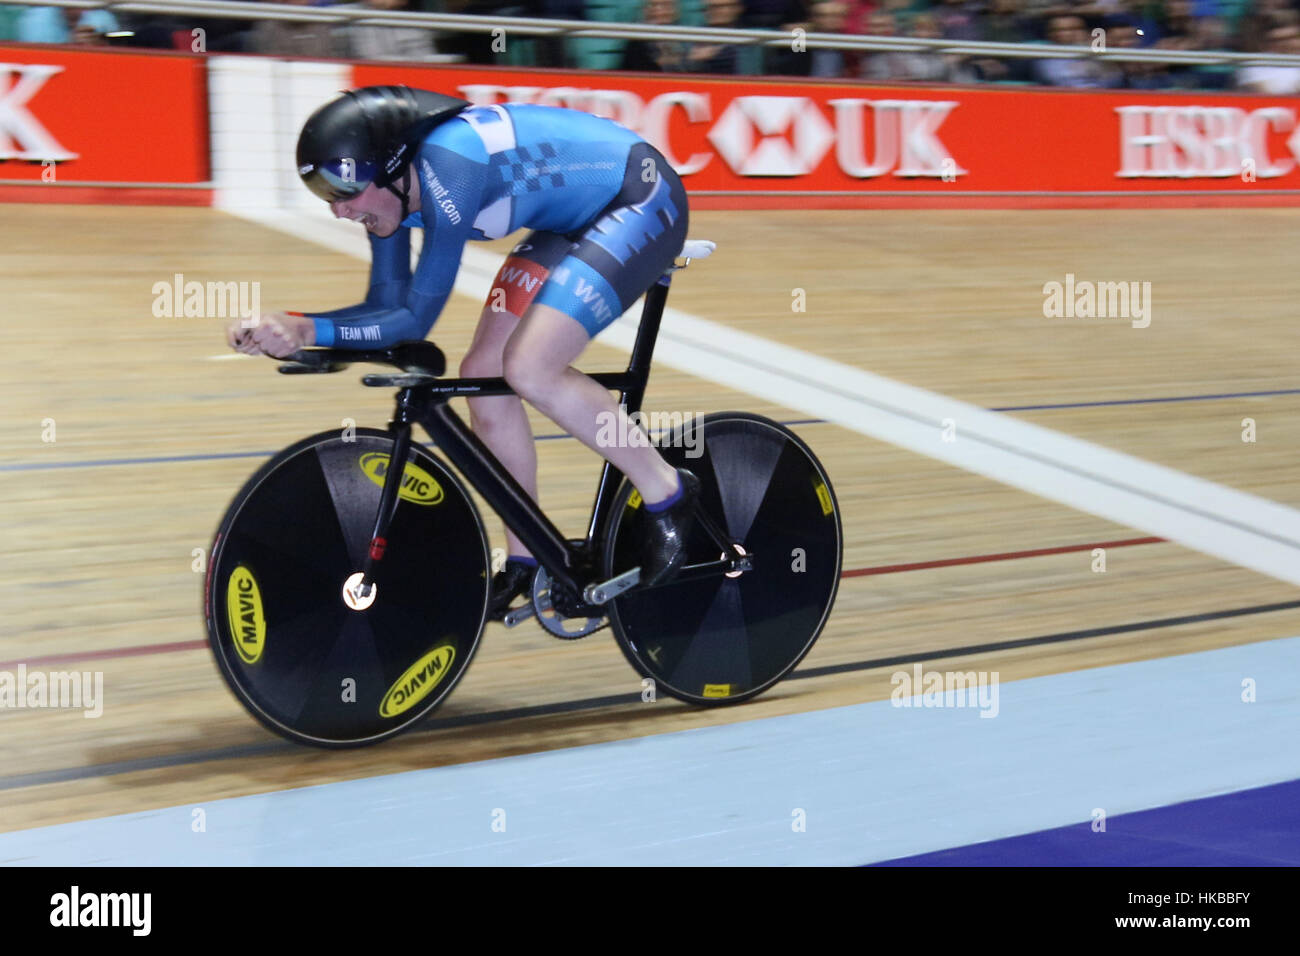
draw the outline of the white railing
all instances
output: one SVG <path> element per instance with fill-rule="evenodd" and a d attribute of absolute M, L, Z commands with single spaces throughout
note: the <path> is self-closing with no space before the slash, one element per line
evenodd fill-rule
<path fill-rule="evenodd" d="M 353 6 L 313 7 L 233 0 L 5 0 L 10 5 L 55 6 L 105 10 L 134 14 L 191 15 L 198 19 L 279 20 L 339 24 L 416 27 L 446 32 L 489 33 L 496 31 L 523 36 L 557 36 L 614 39 L 673 39 L 690 42 L 788 48 L 798 40 L 808 49 L 832 49 L 862 51 L 925 51 L 998 58 L 1089 59 L 1193 65 L 1300 66 L 1300 56 L 1262 53 L 1115 48 L 1097 50 L 1084 46 L 1065 46 L 1035 43 L 1003 43 L 878 36 L 807 33 L 797 38 L 788 31 L 638 24 L 375 10 Z"/>

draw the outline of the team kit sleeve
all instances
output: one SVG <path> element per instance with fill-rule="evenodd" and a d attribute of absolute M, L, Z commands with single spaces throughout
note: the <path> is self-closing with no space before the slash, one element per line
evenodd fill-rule
<path fill-rule="evenodd" d="M 370 285 L 365 303 L 331 312 L 304 313 L 314 321 L 316 345 L 359 349 L 387 347 L 402 341 L 423 339 L 436 321 L 451 293 L 464 245 L 470 238 L 487 171 L 486 152 L 481 161 L 427 142 L 417 154 L 416 166 L 421 194 L 420 216 L 424 226 L 424 242 L 415 273 L 411 275 L 409 228 L 403 227 L 386 240 L 371 236 L 372 258 Z"/>

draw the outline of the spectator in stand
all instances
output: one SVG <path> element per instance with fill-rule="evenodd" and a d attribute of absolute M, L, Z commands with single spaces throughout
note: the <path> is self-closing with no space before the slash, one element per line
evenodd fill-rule
<path fill-rule="evenodd" d="M 372 60 L 416 61 L 429 59 L 436 51 L 433 31 L 417 27 L 349 24 L 345 29 L 350 56 L 357 59 Z M 364 0 L 360 5 L 349 5 L 356 9 L 367 8 L 388 11 L 408 10 L 408 0 Z"/>
<path fill-rule="evenodd" d="M 795 50 L 796 31 L 801 30 L 805 32 L 809 29 L 809 8 L 803 0 L 745 0 L 747 10 L 741 22 L 746 26 L 758 29 L 777 29 L 792 37 L 790 43 L 766 48 L 764 52 L 765 74 L 790 76 L 807 75 L 806 51 Z"/>
<path fill-rule="evenodd" d="M 847 0 L 847 11 L 844 26 L 844 32 L 853 35 L 862 35 L 868 32 L 870 14 L 883 5 L 879 0 Z"/>
<path fill-rule="evenodd" d="M 1192 0 L 1164 0 L 1163 16 L 1159 22 L 1159 39 L 1178 39 L 1180 43 L 1169 48 L 1181 48 L 1182 41 L 1189 41 L 1194 32 L 1194 18 L 1192 12 Z"/>
<path fill-rule="evenodd" d="M 1194 47 L 1199 50 L 1210 51 L 1226 51 L 1231 49 L 1230 26 L 1226 18 L 1216 15 L 1205 15 L 1197 18 L 1194 23 L 1193 35 Z"/>
<path fill-rule="evenodd" d="M 1300 67 L 1278 66 L 1250 66 L 1240 70 L 1237 76 L 1237 87 L 1248 92 L 1272 95 L 1290 95 L 1300 93 Z M 1276 27 L 1267 35 L 1266 52 L 1293 55 L 1300 54 L 1300 27 L 1290 25 Z"/>
<path fill-rule="evenodd" d="M 880 80 L 907 80 L 952 83 L 969 83 L 975 81 L 975 74 L 964 64 L 962 56 L 930 50 L 913 51 L 888 51 L 869 55 L 861 72 L 865 78 Z M 925 39 L 941 39 L 937 18 L 924 12 L 913 15 L 907 35 Z M 895 35 L 895 19 L 890 13 L 879 12 L 870 18 L 871 32 L 875 35 Z"/>
<path fill-rule="evenodd" d="M 825 78 L 838 78 L 849 74 L 856 66 L 856 58 L 849 51 L 805 46 L 803 50 L 794 50 L 792 41 L 790 48 L 779 48 L 769 53 L 767 72 L 780 75 Z M 848 10 L 846 0 L 817 0 L 812 7 L 811 18 L 805 22 L 784 24 L 781 28 L 793 36 L 796 29 L 809 33 L 843 34 Z"/>
<path fill-rule="evenodd" d="M 741 25 L 748 28 L 761 29 L 783 29 L 806 22 L 808 18 L 808 9 L 803 0 L 743 0 L 744 11 L 741 17 Z"/>
<path fill-rule="evenodd" d="M 586 0 L 529 0 L 527 5 L 530 14 L 542 19 L 587 20 Z M 559 35 L 550 37 L 534 37 L 536 65 L 547 67 L 565 67 L 574 65 L 570 56 L 569 41 L 564 37 Z"/>
<path fill-rule="evenodd" d="M 899 51 L 880 51 L 865 54 L 859 66 L 859 75 L 866 79 L 885 81 L 902 78 L 905 68 L 901 58 L 903 54 Z M 890 37 L 898 35 L 895 15 L 884 9 L 879 9 L 868 16 L 866 32 L 870 36 Z"/>
<path fill-rule="evenodd" d="M 1239 23 L 1238 47 L 1245 52 L 1261 52 L 1267 50 L 1269 43 L 1269 35 L 1272 30 L 1291 23 L 1295 13 L 1286 0 L 1256 0 L 1250 12 L 1243 15 Z"/>
<path fill-rule="evenodd" d="M 257 21 L 220 18 L 205 18 L 188 12 L 184 14 L 175 14 L 166 19 L 165 23 L 170 39 L 166 46 L 186 52 L 223 53 L 242 53 L 251 51 L 252 34 Z"/>
<path fill-rule="evenodd" d="M 1225 51 L 1231 49 L 1230 26 L 1225 17 L 1214 15 L 1204 15 L 1196 20 L 1191 49 L 1202 51 Z M 1236 68 L 1230 64 L 1202 64 L 1191 68 L 1197 86 L 1204 89 L 1219 90 L 1231 88 Z"/>
<path fill-rule="evenodd" d="M 1120 75 L 1119 85 L 1127 89 L 1140 89 L 1144 90 L 1165 89 L 1173 86 L 1173 80 L 1162 64 L 1156 63 L 1124 61 L 1114 63 Z M 1143 45 L 1143 37 L 1139 35 L 1136 17 L 1120 16 L 1107 21 L 1105 33 L 1107 47 L 1114 49 L 1136 49 Z"/>
<path fill-rule="evenodd" d="M 1192 0 L 1168 0 L 1163 20 L 1158 27 L 1158 39 L 1154 45 L 1156 49 L 1191 52 L 1197 50 L 1196 29 Z M 1201 84 L 1200 76 L 1194 67 L 1175 64 L 1153 64 L 1152 81 L 1176 88 L 1196 88 Z"/>
<path fill-rule="evenodd" d="M 331 24 L 312 22 L 296 22 L 283 20 L 262 20 L 255 24 L 248 40 L 250 52 L 312 58 L 340 58 L 347 55 L 347 45 L 341 31 L 336 32 Z M 318 5 L 309 0 L 280 0 L 293 5 L 304 6 Z"/>
<path fill-rule="evenodd" d="M 1116 88 L 1122 83 L 1122 74 L 1113 64 L 1085 56 L 1074 59 L 1042 59 L 1034 61 L 1034 75 L 1037 81 L 1045 85 L 1078 88 Z M 1059 45 L 1090 47 L 1091 39 L 1082 18 L 1072 15 L 1053 17 L 1048 25 L 1048 35 L 1051 42 Z"/>
<path fill-rule="evenodd" d="M 50 7 L 27 7 L 18 19 L 15 30 L 17 41 L 27 43 L 66 43 L 85 46 L 107 43 L 103 35 L 119 30 L 119 25 L 113 15 L 105 10 Z"/>
<path fill-rule="evenodd" d="M 492 48 L 494 38 L 490 32 L 450 32 L 439 39 L 438 47 L 441 52 L 457 55 L 469 63 L 492 64 L 497 61 L 497 54 Z M 510 0 L 438 0 L 436 11 L 468 17 L 475 16 L 519 16 L 521 0 L 512 5 Z"/>
<path fill-rule="evenodd" d="M 991 0 L 990 5 L 978 21 L 978 39 L 985 42 L 1010 43 L 1028 43 L 1032 38 L 1022 14 L 1024 0 Z M 1004 60 L 987 57 L 977 57 L 968 62 L 980 80 L 1010 82 L 1025 82 L 1030 79 L 1028 61 L 1022 58 L 1015 58 Z"/>
<path fill-rule="evenodd" d="M 1016 43 L 1028 42 L 1031 38 L 1023 18 L 1023 0 L 992 0 L 979 22 L 978 39 L 985 42 Z"/>
<path fill-rule="evenodd" d="M 1049 25 L 1053 17 L 1074 15 L 1074 7 L 1065 0 L 1024 0 L 1022 11 L 1023 22 L 1029 35 L 1030 42 L 1050 42 Z"/>
<path fill-rule="evenodd" d="M 807 56 L 810 77 L 837 78 L 847 75 L 857 67 L 856 55 L 849 51 L 820 48 L 809 48 Z M 849 5 L 842 0 L 818 0 L 813 7 L 809 33 L 844 34 Z"/>
<path fill-rule="evenodd" d="M 632 40 L 627 43 L 620 69 L 647 72 L 683 72 L 686 68 L 686 44 L 676 40 Z M 642 12 L 642 22 L 648 25 L 676 25 L 678 13 L 676 0 L 645 0 Z"/>
<path fill-rule="evenodd" d="M 973 83 L 978 79 L 973 70 L 966 65 L 964 55 L 925 50 L 908 54 L 912 79 L 949 83 Z M 912 17 L 908 36 L 925 39 L 943 39 L 938 18 L 931 13 L 918 13 Z"/>
<path fill-rule="evenodd" d="M 739 49 L 734 45 L 696 43 L 691 45 L 685 66 L 690 72 L 731 75 L 738 72 Z M 705 16 L 707 26 L 713 28 L 737 28 L 743 9 L 742 0 L 706 0 Z"/>
<path fill-rule="evenodd" d="M 932 12 L 941 36 L 946 39 L 973 40 L 978 39 L 979 33 L 976 21 L 976 14 L 972 0 L 940 0 L 940 4 L 933 8 Z"/>

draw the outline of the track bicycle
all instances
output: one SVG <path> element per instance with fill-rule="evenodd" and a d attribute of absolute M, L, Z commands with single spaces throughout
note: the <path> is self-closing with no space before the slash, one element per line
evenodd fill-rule
<path fill-rule="evenodd" d="M 789 674 L 810 650 L 829 616 L 836 595 L 842 563 L 842 529 L 836 499 L 825 471 L 805 442 L 778 422 L 739 410 L 709 414 L 653 440 L 670 465 L 692 469 L 702 486 L 684 568 L 671 581 L 653 588 L 639 586 L 642 501 L 630 482 L 604 462 L 583 539 L 568 540 L 450 406 L 449 399 L 514 394 L 503 378 L 444 378 L 446 358 L 434 343 L 421 340 L 379 350 L 304 348 L 279 365 L 285 374 L 331 373 L 361 362 L 391 367 L 362 377 L 364 386 L 398 389 L 388 429 L 329 430 L 300 440 L 272 457 L 250 477 L 226 511 L 213 542 L 205 583 L 204 610 L 209 642 L 222 675 L 243 706 L 268 729 L 298 743 L 337 749 L 378 743 L 418 724 L 452 692 L 474 657 L 488 620 L 491 558 L 485 525 L 463 482 L 468 482 L 539 560 L 527 603 L 505 617 L 512 628 L 532 618 L 557 639 L 574 640 L 608 628 L 634 669 L 667 695 L 699 706 L 736 704 L 759 695 Z M 640 411 L 672 273 L 713 252 L 713 243 L 692 239 L 647 295 L 627 370 L 590 376 L 619 395 L 629 414 Z M 440 456 L 411 438 L 414 423 L 426 430 Z"/>

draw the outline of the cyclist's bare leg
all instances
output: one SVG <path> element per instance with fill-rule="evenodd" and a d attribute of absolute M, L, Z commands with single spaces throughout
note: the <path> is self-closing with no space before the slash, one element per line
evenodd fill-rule
<path fill-rule="evenodd" d="M 602 423 L 612 421 L 601 413 L 620 417 L 618 435 L 630 435 L 641 430 L 627 421 L 625 414 L 612 393 L 570 365 L 585 349 L 591 338 L 578 321 L 552 307 L 533 303 L 507 342 L 504 355 L 505 378 L 520 396 L 626 475 L 647 502 L 654 503 L 671 497 L 678 489 L 677 472 L 650 443 L 628 442 L 626 447 L 598 443 Z"/>
<path fill-rule="evenodd" d="M 472 429 L 532 498 L 537 501 L 537 454 L 530 424 L 521 399 L 515 395 L 468 399 Z M 520 321 L 516 315 L 484 307 L 470 348 L 460 365 L 460 376 L 465 377 L 499 377 L 503 375 L 503 354 L 507 343 Z M 507 554 L 527 557 L 531 553 L 510 529 L 506 528 Z"/>

